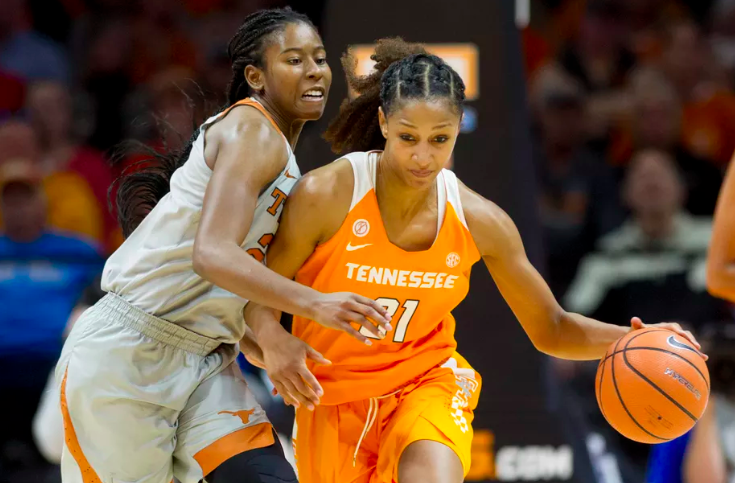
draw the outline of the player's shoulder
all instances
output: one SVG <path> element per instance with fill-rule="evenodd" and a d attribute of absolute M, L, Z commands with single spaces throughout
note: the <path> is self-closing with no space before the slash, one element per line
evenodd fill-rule
<path fill-rule="evenodd" d="M 208 153 L 216 153 L 225 146 L 231 146 L 237 149 L 244 147 L 251 149 L 257 146 L 256 152 L 268 158 L 282 157 L 285 162 L 288 156 L 288 150 L 283 136 L 280 130 L 268 119 L 264 113 L 250 105 L 238 105 L 228 111 L 223 112 L 217 120 L 206 127 L 204 132 L 205 140 L 205 148 Z"/>
<path fill-rule="evenodd" d="M 309 172 L 300 178 L 291 194 L 292 198 L 297 197 L 303 199 L 307 199 L 320 204 L 345 203 L 349 204 L 354 186 L 354 175 L 349 161 L 343 157 L 333 162 Z"/>
<path fill-rule="evenodd" d="M 507 213 L 499 206 L 471 189 L 458 180 L 460 196 L 464 215 L 470 232 L 478 248 L 483 256 L 496 252 L 499 245 L 505 245 L 506 241 L 515 239 L 518 235 L 515 224 Z"/>
<path fill-rule="evenodd" d="M 285 223 L 295 220 L 299 223 L 309 225 L 310 229 L 320 231 L 319 242 L 329 239 L 337 232 L 347 216 L 351 204 L 354 181 L 349 161 L 345 159 L 339 159 L 332 163 L 308 172 L 298 180 L 290 194 L 285 206 L 284 217 Z"/>
<path fill-rule="evenodd" d="M 462 205 L 464 215 L 468 222 L 468 226 L 472 229 L 472 225 L 489 225 L 491 226 L 508 222 L 510 218 L 506 212 L 496 204 L 468 187 L 458 179 L 457 180 L 459 193 Z"/>
<path fill-rule="evenodd" d="M 225 112 L 212 124 L 206 125 L 204 132 L 204 157 L 210 169 L 226 170 L 228 174 L 233 171 L 235 177 L 245 176 L 249 182 L 260 181 L 267 184 L 279 174 L 285 167 L 290 155 L 290 151 L 280 130 L 259 110 L 245 105 L 239 105 Z"/>
<path fill-rule="evenodd" d="M 235 106 L 235 107 L 223 114 L 221 118 L 210 127 L 206 132 L 212 132 L 214 136 L 220 136 L 224 139 L 243 139 L 243 136 L 263 142 L 279 140 L 278 146 L 283 145 L 283 137 L 279 129 L 268 119 L 264 113 L 250 105 Z"/>
<path fill-rule="evenodd" d="M 303 218 L 318 213 L 321 221 L 330 226 L 338 226 L 344 220 L 350 208 L 354 183 L 354 178 L 350 164 L 348 160 L 341 158 L 333 162 L 308 172 L 299 179 L 292 190 L 286 203 L 287 216 L 299 216 Z"/>

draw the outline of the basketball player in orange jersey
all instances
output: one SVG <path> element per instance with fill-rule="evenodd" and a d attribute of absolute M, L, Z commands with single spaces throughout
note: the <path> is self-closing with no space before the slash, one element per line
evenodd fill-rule
<path fill-rule="evenodd" d="M 713 295 L 735 303 L 735 212 L 733 208 L 735 204 L 735 163 L 731 162 L 726 174 L 720 193 L 715 213 L 712 239 L 707 262 L 707 289 Z"/>
<path fill-rule="evenodd" d="M 462 185 L 451 171 L 442 170 L 451 154 L 459 132 L 465 85 L 454 70 L 437 57 L 426 54 L 421 47 L 395 39 L 377 42 L 375 73 L 358 79 L 352 70 L 355 61 L 348 54 L 344 60 L 350 83 L 359 96 L 345 104 L 326 134 L 336 151 L 355 151 L 305 176 L 296 186 L 286 206 L 282 222 L 268 256 L 268 266 L 276 272 L 322 291 L 351 290 L 377 300 L 392 314 L 392 328 L 368 347 L 349 335 L 371 338 L 363 328 L 360 334 L 332 330 L 304 317 L 294 317 L 293 337 L 279 326 L 279 311 L 250 302 L 244 315 L 263 351 L 249 356 L 264 365 L 280 394 L 297 407 L 293 446 L 301 483 L 393 482 L 407 483 L 460 482 L 469 469 L 473 413 L 480 392 L 481 378 L 455 350 L 455 320 L 450 313 L 468 293 L 470 269 L 481 258 L 536 348 L 548 354 L 569 359 L 597 359 L 629 329 L 564 312 L 526 256 L 516 226 L 499 207 Z M 308 351 L 317 350 L 332 363 L 321 366 L 305 359 Z M 695 342 L 677 324 L 662 324 Z M 634 329 L 644 326 L 638 318 L 632 321 Z"/>

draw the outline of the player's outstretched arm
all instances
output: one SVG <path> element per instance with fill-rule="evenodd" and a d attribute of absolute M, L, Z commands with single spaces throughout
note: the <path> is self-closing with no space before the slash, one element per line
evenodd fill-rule
<path fill-rule="evenodd" d="M 462 185 L 462 203 L 468 226 L 485 263 L 499 290 L 536 348 L 545 353 L 556 357 L 573 360 L 592 360 L 601 358 L 612 343 L 627 333 L 631 328 L 605 323 L 563 310 L 556 300 L 546 283 L 528 259 L 518 230 L 508 215 L 496 205 Z M 684 331 L 677 323 L 658 324 L 679 333 L 700 347 L 690 332 Z M 641 320 L 635 317 L 631 323 L 634 330 L 643 327 Z"/>
<path fill-rule="evenodd" d="M 309 173 L 298 181 L 285 205 L 279 228 L 267 254 L 267 265 L 270 270 L 288 279 L 293 279 L 298 271 L 320 243 L 327 241 L 337 232 L 348 213 L 352 197 L 352 169 L 347 160 L 341 160 Z M 311 307 L 311 314 L 308 318 L 330 328 L 345 331 L 357 339 L 369 345 L 371 341 L 351 326 L 352 322 L 358 323 L 377 336 L 382 335 L 375 324 L 382 325 L 385 330 L 391 330 L 386 309 L 372 299 L 351 293 L 320 294 Z M 256 338 L 260 341 L 258 321 L 247 321 L 256 333 Z M 260 301 L 258 305 L 269 305 Z"/>
<path fill-rule="evenodd" d="M 201 219 L 195 239 L 193 257 L 194 269 L 201 276 L 216 285 L 249 300 L 254 300 L 295 313 L 308 314 L 317 293 L 272 272 L 244 251 L 241 246 L 250 229 L 259 195 L 279 174 L 287 162 L 288 152 L 281 136 L 260 113 L 253 109 L 243 107 L 235 110 L 208 129 L 205 135 L 205 155 L 214 170 L 205 193 Z"/>
<path fill-rule="evenodd" d="M 735 175 L 735 167 L 732 162 L 728 169 L 719 197 L 715 213 L 712 239 L 707 260 L 707 289 L 713 295 L 730 301 L 735 302 Z"/>

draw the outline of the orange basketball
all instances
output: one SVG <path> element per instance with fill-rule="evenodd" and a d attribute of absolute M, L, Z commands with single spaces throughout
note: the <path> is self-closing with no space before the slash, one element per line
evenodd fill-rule
<path fill-rule="evenodd" d="M 704 359 L 688 340 L 668 330 L 657 328 L 648 328 L 631 332 L 613 343 L 598 367 L 595 389 L 598 403 L 603 415 L 613 428 L 629 439 L 643 443 L 654 444 L 665 442 L 678 437 L 690 430 L 702 415 L 707 405 L 710 391 L 710 378 Z"/>

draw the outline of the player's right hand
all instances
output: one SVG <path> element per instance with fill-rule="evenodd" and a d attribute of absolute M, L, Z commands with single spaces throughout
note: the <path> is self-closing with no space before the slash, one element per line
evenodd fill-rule
<path fill-rule="evenodd" d="M 307 358 L 318 364 L 328 365 L 332 363 L 305 342 L 283 330 L 278 336 L 271 337 L 268 341 L 260 344 L 263 356 L 264 367 L 276 390 L 283 398 L 285 403 L 297 407 L 303 405 L 312 410 L 318 405 L 323 394 L 323 390 L 316 378 L 309 370 L 306 365 Z"/>
<path fill-rule="evenodd" d="M 369 338 L 361 334 L 350 323 L 356 323 L 363 327 L 369 332 L 382 340 L 386 332 L 391 331 L 390 318 L 385 308 L 375 301 L 366 297 L 352 293 L 344 292 L 333 293 L 321 294 L 312 308 L 314 312 L 313 320 L 328 328 L 344 331 L 367 345 L 373 345 Z"/>

